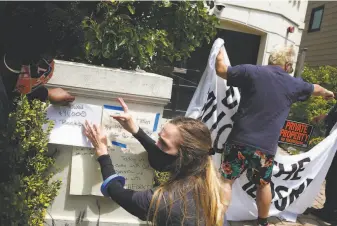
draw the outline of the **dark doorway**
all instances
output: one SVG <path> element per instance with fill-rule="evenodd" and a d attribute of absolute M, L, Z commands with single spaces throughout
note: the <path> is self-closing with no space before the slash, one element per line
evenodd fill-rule
<path fill-rule="evenodd" d="M 218 29 L 216 37 L 210 44 L 205 44 L 190 55 L 192 57 L 178 67 L 187 69 L 182 72 L 172 72 L 173 83 L 171 101 L 164 109 L 164 118 L 172 118 L 176 116 L 184 115 L 192 98 L 192 97 L 206 66 L 208 58 L 212 45 L 216 38 L 220 38 L 224 39 L 227 52 L 232 66 L 240 64 L 256 64 L 257 60 L 261 37 L 259 36 L 230 30 Z"/>

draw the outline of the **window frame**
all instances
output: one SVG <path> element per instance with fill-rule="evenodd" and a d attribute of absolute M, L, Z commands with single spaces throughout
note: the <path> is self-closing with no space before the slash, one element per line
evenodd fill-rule
<path fill-rule="evenodd" d="M 310 17 L 309 25 L 308 29 L 308 33 L 312 32 L 316 32 L 321 30 L 322 20 L 323 22 L 324 11 L 325 5 L 321 5 L 321 6 L 316 7 L 312 9 Z M 311 28 L 313 24 L 314 20 L 314 16 L 317 11 L 320 11 L 318 10 L 322 10 L 322 15 L 320 19 L 320 23 L 318 28 L 313 29 Z"/>

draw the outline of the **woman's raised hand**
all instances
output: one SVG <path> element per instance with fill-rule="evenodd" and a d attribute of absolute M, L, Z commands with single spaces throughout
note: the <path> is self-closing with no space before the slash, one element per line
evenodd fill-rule
<path fill-rule="evenodd" d="M 112 115 L 113 118 L 118 121 L 123 128 L 132 134 L 136 134 L 137 133 L 139 129 L 138 125 L 136 125 L 131 115 L 128 111 L 128 106 L 127 106 L 122 98 L 118 98 L 118 100 L 123 109 L 124 113 L 123 113 L 119 115 Z"/>
<path fill-rule="evenodd" d="M 95 149 L 96 154 L 99 158 L 99 156 L 108 154 L 107 141 L 107 137 L 106 135 L 99 126 L 89 124 L 88 121 L 85 121 L 84 128 L 84 133 L 90 141 L 94 147 Z"/>

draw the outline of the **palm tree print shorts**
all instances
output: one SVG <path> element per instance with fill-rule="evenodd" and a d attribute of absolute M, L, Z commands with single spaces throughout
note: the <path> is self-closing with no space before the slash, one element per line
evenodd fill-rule
<path fill-rule="evenodd" d="M 265 185 L 269 184 L 271 180 L 272 172 L 274 161 L 274 155 L 270 155 L 262 153 L 261 151 L 253 147 L 235 143 L 226 143 L 224 151 L 222 155 L 221 166 L 221 173 L 223 177 L 230 180 L 234 180 L 240 177 L 247 169 L 247 177 L 249 181 L 257 185 Z"/>

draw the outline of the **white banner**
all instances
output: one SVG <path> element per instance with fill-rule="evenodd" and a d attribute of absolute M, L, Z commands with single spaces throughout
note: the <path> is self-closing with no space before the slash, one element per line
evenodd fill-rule
<path fill-rule="evenodd" d="M 221 48 L 224 48 L 224 41 L 219 38 L 213 44 L 206 68 L 191 101 L 186 113 L 186 117 L 197 118 L 201 118 L 211 131 L 213 142 L 213 147 L 219 152 L 221 151 L 226 140 L 231 130 L 233 123 L 231 118 L 237 110 L 240 99 L 240 94 L 237 88 L 227 86 L 227 81 L 217 76 L 215 70 L 215 60 Z M 217 167 L 220 167 L 221 155 L 220 153 L 216 153 L 213 158 L 214 161 Z M 227 65 L 231 65 L 225 50 L 225 62 Z"/>
<path fill-rule="evenodd" d="M 319 192 L 337 148 L 337 129 L 328 137 L 308 152 L 294 156 L 276 155 L 271 185 L 273 198 L 269 216 L 278 216 L 290 220 L 295 221 L 297 215 L 302 213 L 313 204 L 316 196 Z M 201 118 L 212 132 L 213 146 L 220 152 L 227 138 L 233 123 L 231 118 L 237 110 L 240 99 L 240 95 L 237 88 L 227 86 L 226 81 L 217 76 L 214 67 L 215 63 L 215 59 L 220 49 L 223 48 L 224 41 L 218 38 L 213 45 L 209 58 L 207 66 L 185 116 L 195 118 Z M 230 206 L 226 215 L 227 220 L 234 221 L 253 220 L 257 218 L 257 208 L 255 200 L 256 194 L 256 186 L 248 181 L 245 172 L 233 185 L 232 201 Z M 218 152 L 213 159 L 217 167 L 220 167 L 220 155 Z M 229 66 L 229 60 L 226 54 L 225 61 Z"/>

